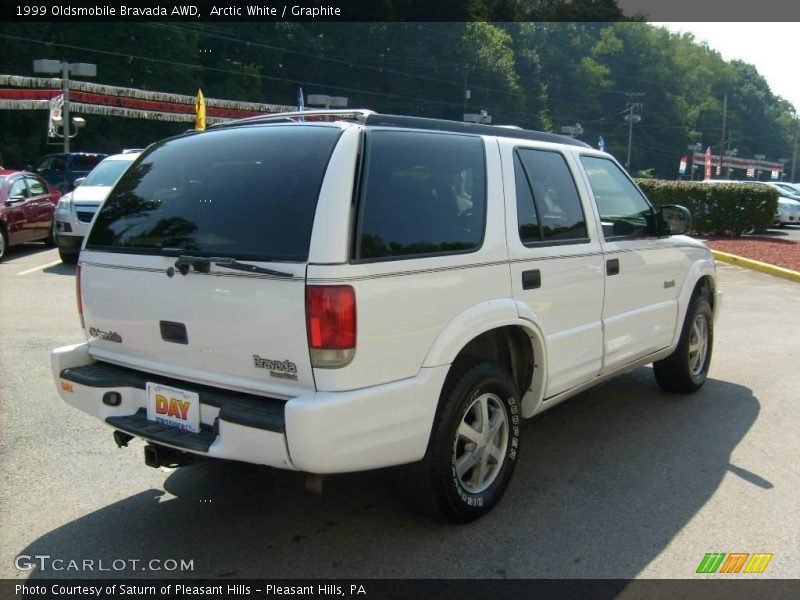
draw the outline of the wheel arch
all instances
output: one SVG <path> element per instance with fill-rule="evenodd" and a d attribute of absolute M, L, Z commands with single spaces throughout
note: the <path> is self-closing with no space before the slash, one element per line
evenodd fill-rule
<path fill-rule="evenodd" d="M 451 365 L 445 385 L 471 365 L 481 361 L 496 362 L 506 366 L 521 396 L 522 417 L 532 416 L 541 402 L 544 390 L 546 367 L 546 349 L 543 335 L 534 315 L 521 315 L 522 309 L 516 301 L 508 299 L 490 301 L 469 308 L 452 320 L 438 335 L 425 360 L 423 367 Z M 524 307 L 525 312 L 531 311 Z"/>
<path fill-rule="evenodd" d="M 706 295 L 716 318 L 717 286 L 716 271 L 713 258 L 694 262 L 686 277 L 678 299 L 678 312 L 672 348 L 677 346 L 688 309 L 695 296 L 702 293 Z"/>

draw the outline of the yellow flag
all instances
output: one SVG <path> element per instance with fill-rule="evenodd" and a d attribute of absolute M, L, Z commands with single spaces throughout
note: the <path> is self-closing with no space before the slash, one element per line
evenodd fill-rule
<path fill-rule="evenodd" d="M 206 130 L 206 110 L 205 99 L 201 89 L 198 89 L 195 104 L 196 119 L 195 120 L 195 130 Z"/>

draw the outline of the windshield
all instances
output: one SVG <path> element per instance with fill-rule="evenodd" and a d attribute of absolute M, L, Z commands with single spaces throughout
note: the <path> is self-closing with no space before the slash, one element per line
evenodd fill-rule
<path fill-rule="evenodd" d="M 256 260 L 305 261 L 307 257 L 318 195 L 331 153 L 341 131 L 338 127 L 306 125 L 272 125 L 222 129 L 170 139 L 155 146 L 124 174 L 101 209 L 87 241 L 87 247 L 96 250 L 157 254 L 164 249 L 200 256 L 222 256 Z"/>
<path fill-rule="evenodd" d="M 106 160 L 102 162 L 89 174 L 81 185 L 84 186 L 112 186 L 116 183 L 132 161 L 114 160 Z"/>

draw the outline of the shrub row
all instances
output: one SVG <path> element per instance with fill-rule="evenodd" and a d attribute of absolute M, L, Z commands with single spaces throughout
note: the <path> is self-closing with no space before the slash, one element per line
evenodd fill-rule
<path fill-rule="evenodd" d="M 778 195 L 776 190 L 769 186 L 744 183 L 719 183 L 711 184 L 695 182 L 640 179 L 636 182 L 654 205 L 675 204 L 684 205 L 692 214 L 692 230 L 699 234 L 715 234 L 737 236 L 752 230 L 761 231 L 770 226 L 777 211 Z"/>

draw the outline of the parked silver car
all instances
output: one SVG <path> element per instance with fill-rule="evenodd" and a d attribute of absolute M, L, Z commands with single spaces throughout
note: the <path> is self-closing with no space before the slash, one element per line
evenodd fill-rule
<path fill-rule="evenodd" d="M 62 196 L 57 205 L 55 215 L 55 222 L 56 241 L 61 259 L 65 262 L 77 262 L 78 257 L 84 237 L 88 234 L 93 217 L 116 183 L 128 167 L 142 153 L 137 150 L 110 156 L 101 161 L 84 180 L 78 180 L 78 186 L 72 191 Z"/>

